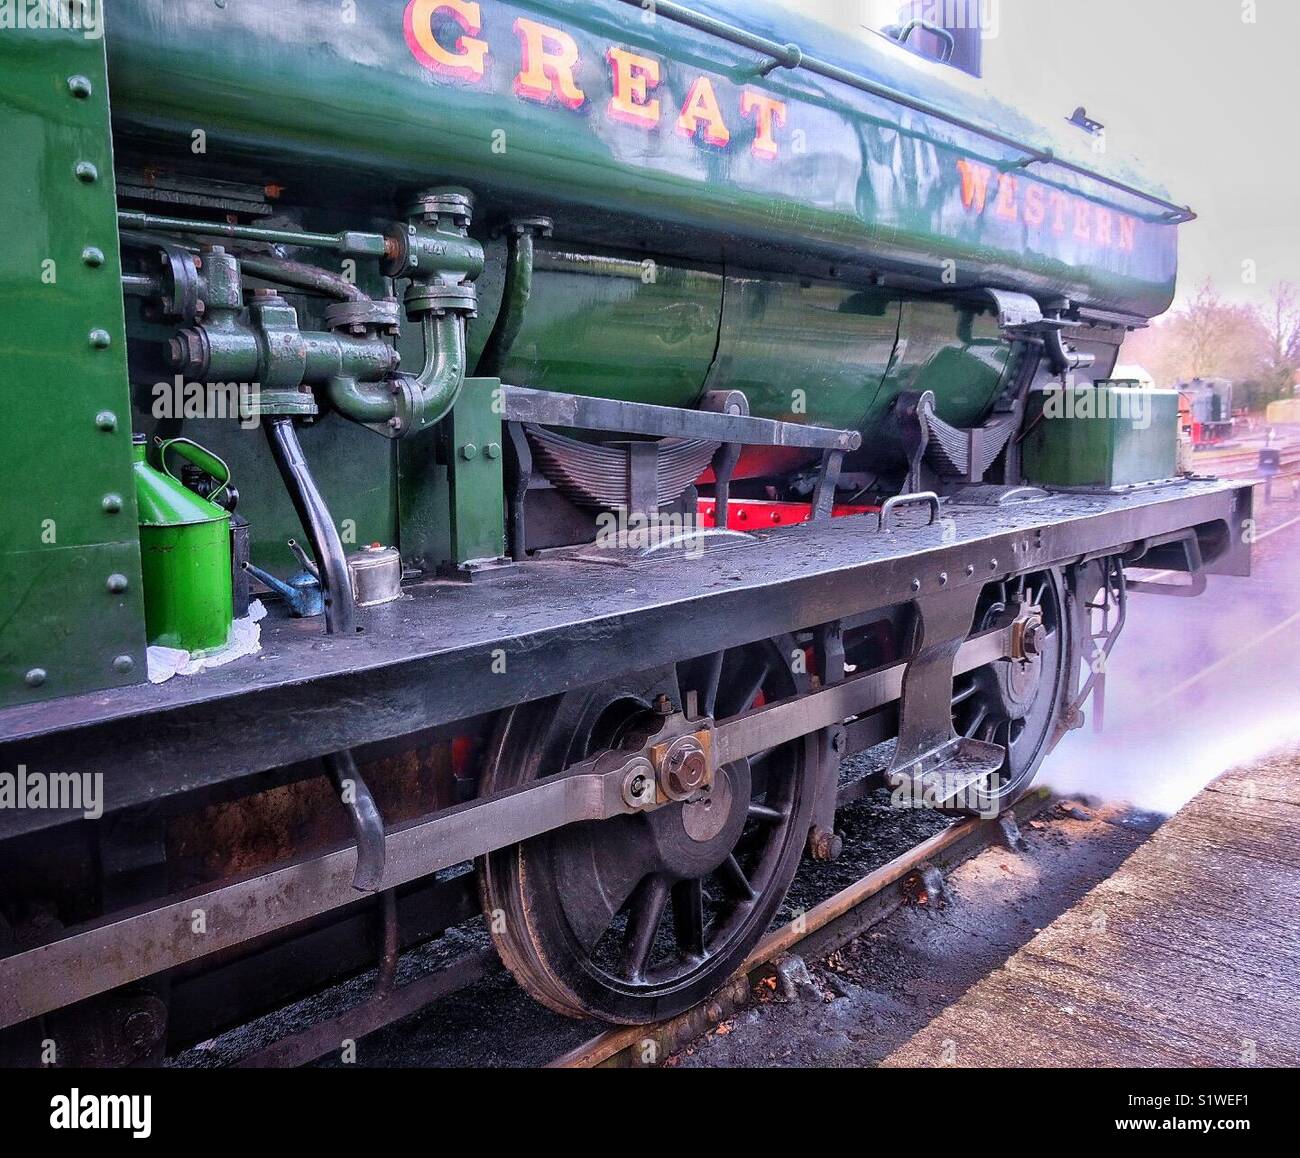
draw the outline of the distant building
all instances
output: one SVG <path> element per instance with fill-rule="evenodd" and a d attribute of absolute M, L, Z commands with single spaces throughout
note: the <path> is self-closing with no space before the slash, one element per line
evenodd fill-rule
<path fill-rule="evenodd" d="M 1131 365 L 1117 365 L 1110 376 L 1112 381 L 1130 381 L 1135 382 L 1143 388 L 1154 389 L 1156 385 L 1154 377 L 1141 365 L 1133 364 Z"/>

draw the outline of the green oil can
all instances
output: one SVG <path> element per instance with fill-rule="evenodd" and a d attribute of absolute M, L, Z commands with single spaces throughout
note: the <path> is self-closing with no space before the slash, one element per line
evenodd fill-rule
<path fill-rule="evenodd" d="M 203 654 L 223 648 L 228 642 L 233 613 L 230 516 L 224 509 L 186 487 L 172 475 L 156 469 L 147 462 L 145 439 L 137 437 L 134 447 L 134 473 L 139 513 L 147 635 L 148 643 Z M 228 478 L 224 463 L 196 445 L 187 444 L 176 448 L 208 471 L 218 469 L 226 476 L 216 475 L 223 488 Z"/>

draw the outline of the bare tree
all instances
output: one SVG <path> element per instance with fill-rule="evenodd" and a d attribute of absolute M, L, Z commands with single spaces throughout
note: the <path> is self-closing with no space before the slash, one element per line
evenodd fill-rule
<path fill-rule="evenodd" d="M 1297 371 L 1300 367 L 1300 305 L 1295 286 L 1289 282 L 1281 282 L 1273 287 L 1268 305 L 1259 311 L 1266 334 L 1266 346 L 1261 352 L 1261 375 L 1271 388 L 1280 394 L 1289 394 L 1294 386 Z"/>

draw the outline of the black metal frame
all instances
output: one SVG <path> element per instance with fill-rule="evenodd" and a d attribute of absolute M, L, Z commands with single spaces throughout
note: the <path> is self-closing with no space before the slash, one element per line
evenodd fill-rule
<path fill-rule="evenodd" d="M 265 652 L 257 662 L 230 665 L 197 679 L 134 687 L 7 709 L 0 716 L 0 765 L 103 774 L 108 811 L 159 802 L 246 776 L 445 725 L 611 677 L 635 664 L 649 669 L 889 607 L 953 595 L 1022 572 L 1141 549 L 1146 544 L 1197 528 L 1207 572 L 1248 575 L 1249 555 L 1242 527 L 1252 514 L 1249 485 L 1190 481 L 1123 494 L 1059 495 L 990 509 L 983 494 L 967 505 L 954 495 L 938 522 L 880 532 L 873 516 L 838 519 L 746 537 L 730 536 L 704 552 L 671 551 L 646 557 L 624 552 L 597 563 L 590 548 L 531 563 L 489 585 L 428 582 L 408 589 L 411 598 L 363 612 L 364 634 L 323 638 L 310 622 L 275 619 L 264 623 Z M 0 840 L 76 820 L 77 814 L 9 810 L 0 816 Z"/>

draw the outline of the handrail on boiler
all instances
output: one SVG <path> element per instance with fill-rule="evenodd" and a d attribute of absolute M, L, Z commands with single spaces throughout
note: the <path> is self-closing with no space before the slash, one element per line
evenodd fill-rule
<path fill-rule="evenodd" d="M 744 30 L 669 0 L 623 0 L 628 4 L 739 46 L 771 57 L 770 68 L 803 69 L 971 132 L 1025 154 L 1024 164 L 1051 164 L 1157 206 L 1165 211 L 1162 219 L 1172 225 L 1194 221 L 1197 216 L 1188 206 L 1182 206 L 1138 187 L 1057 156 L 1053 150 L 1032 145 L 946 110 L 929 102 L 804 53 L 797 45 L 780 43 Z"/>

